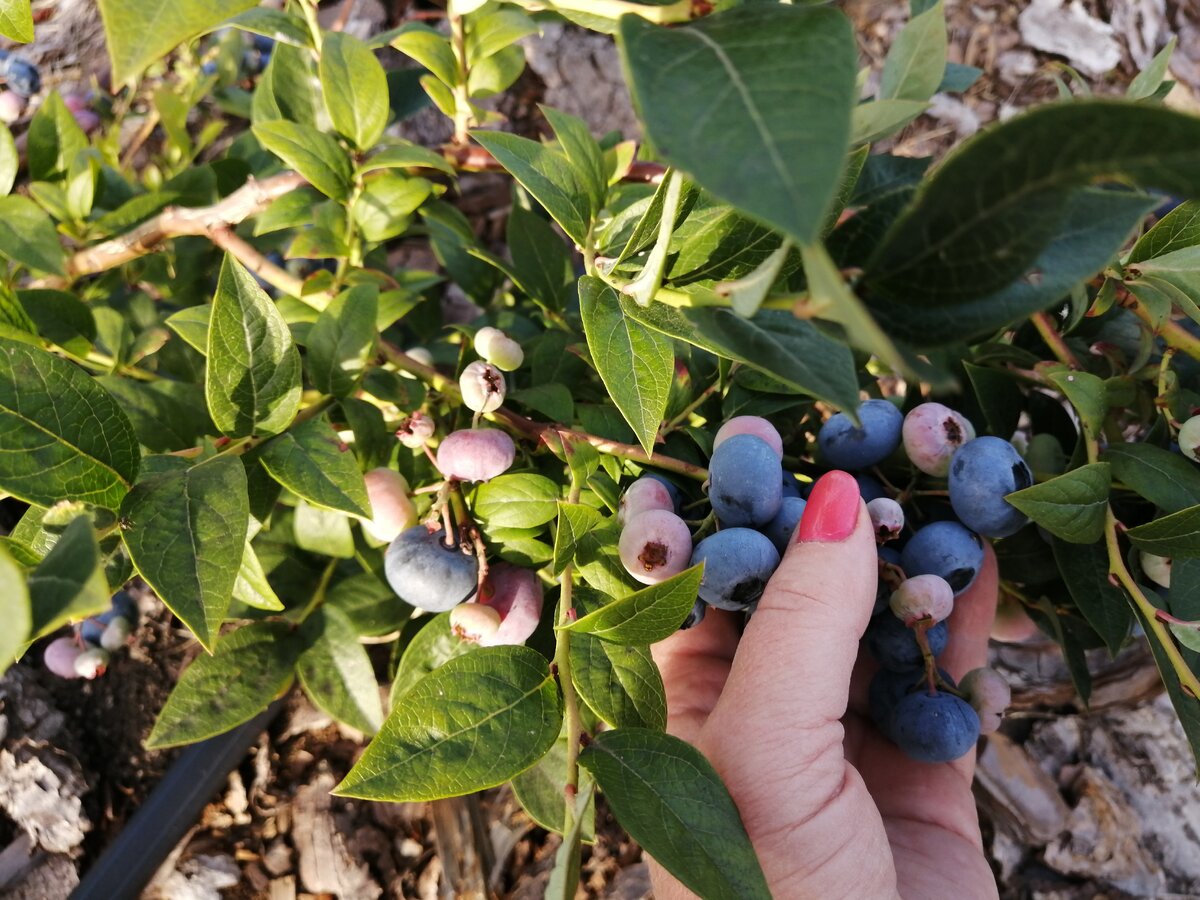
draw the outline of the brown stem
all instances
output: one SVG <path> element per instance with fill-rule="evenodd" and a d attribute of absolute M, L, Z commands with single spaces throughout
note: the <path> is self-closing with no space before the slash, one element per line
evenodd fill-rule
<path fill-rule="evenodd" d="M 1038 312 L 1030 316 L 1030 320 L 1038 331 L 1040 335 L 1059 361 L 1073 369 L 1081 370 L 1083 367 L 1073 352 L 1068 346 L 1049 315 L 1045 312 Z"/>

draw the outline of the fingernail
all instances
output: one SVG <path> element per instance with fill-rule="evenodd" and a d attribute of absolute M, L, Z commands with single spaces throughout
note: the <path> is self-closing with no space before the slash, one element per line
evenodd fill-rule
<path fill-rule="evenodd" d="M 797 542 L 840 542 L 849 537 L 856 527 L 861 501 L 858 484 L 854 478 L 846 472 L 835 470 L 825 474 L 814 485 L 801 519 Z"/>

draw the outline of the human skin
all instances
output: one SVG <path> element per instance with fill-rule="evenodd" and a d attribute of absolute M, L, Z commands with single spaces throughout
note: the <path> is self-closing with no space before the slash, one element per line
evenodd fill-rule
<path fill-rule="evenodd" d="M 800 528 L 739 641 L 736 615 L 711 608 L 702 623 L 653 646 L 668 699 L 668 732 L 696 745 L 720 773 L 739 809 L 774 896 L 792 898 L 850 898 L 907 897 L 929 900 L 997 897 L 995 881 L 984 854 L 971 784 L 975 763 L 974 750 L 955 762 L 933 765 L 911 761 L 873 727 L 867 708 L 867 688 L 876 665 L 858 647 L 872 610 L 876 588 L 875 540 L 854 479 L 840 471 L 824 476 L 811 495 Z M 995 610 L 998 587 L 995 558 L 989 546 L 977 581 L 957 599 L 949 624 L 950 644 L 938 663 L 956 678 L 985 663 L 988 632 Z M 655 864 L 651 869 L 658 900 L 694 896 Z"/>

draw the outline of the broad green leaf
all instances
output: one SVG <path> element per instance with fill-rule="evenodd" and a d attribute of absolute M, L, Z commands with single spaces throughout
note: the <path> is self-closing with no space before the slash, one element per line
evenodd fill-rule
<path fill-rule="evenodd" d="M 202 354 L 207 354 L 208 335 L 212 311 L 212 307 L 208 304 L 186 308 L 174 313 L 166 319 L 165 324 L 190 346 Z"/>
<path fill-rule="evenodd" d="M 562 722 L 562 703 L 547 661 L 535 651 L 524 647 L 485 648 L 451 660 L 419 682 L 402 696 L 371 744 L 334 793 L 340 796 L 397 801 L 417 801 L 460 795 L 499 785 L 535 764 L 557 740 Z"/>
<path fill-rule="evenodd" d="M 1086 432 L 1094 437 L 1101 434 L 1108 408 L 1105 382 L 1100 378 L 1090 373 L 1070 371 L 1049 372 L 1048 378 L 1059 388 L 1078 414 Z"/>
<path fill-rule="evenodd" d="M 181 674 L 145 743 L 148 749 L 159 749 L 193 743 L 222 733 L 253 718 L 290 687 L 301 645 L 288 623 L 260 622 L 239 628 L 219 640 L 212 655 L 200 655 Z"/>
<path fill-rule="evenodd" d="M 690 889 L 705 898 L 767 898 L 771 895 L 736 806 L 715 770 L 699 751 L 678 738 L 647 729 L 623 728 L 599 734 L 581 754 L 579 764 L 591 772 L 619 823 L 654 859 Z"/>
<path fill-rule="evenodd" d="M 1158 669 L 1192 751 L 1197 771 L 1200 772 L 1200 701 L 1185 689 L 1173 667 L 1170 660 L 1149 624 L 1138 608 L 1134 606 L 1134 614 L 1143 628 Z"/>
<path fill-rule="evenodd" d="M 390 692 L 389 702 L 392 707 L 414 686 L 426 676 L 447 662 L 477 648 L 475 644 L 460 639 L 452 632 L 449 622 L 449 612 L 427 618 L 427 623 L 420 628 L 405 648 L 398 665 Z"/>
<path fill-rule="evenodd" d="M 31 181 L 49 181 L 64 175 L 80 152 L 88 147 L 88 139 L 57 91 L 51 91 L 30 122 L 28 133 L 28 152 Z"/>
<path fill-rule="evenodd" d="M 252 544 L 247 540 L 242 560 L 233 589 L 233 597 L 240 602 L 253 608 L 269 611 L 283 611 L 285 607 L 271 586 Z"/>
<path fill-rule="evenodd" d="M 1063 541 L 1076 544 L 1093 544 L 1103 536 L 1111 480 L 1108 463 L 1095 463 L 1082 466 L 1050 480 L 1008 495 L 1004 498 L 1013 506 Z"/>
<path fill-rule="evenodd" d="M 1168 610 L 1176 617 L 1188 621 L 1200 621 L 1200 558 L 1180 558 L 1172 561 L 1171 572 L 1171 585 L 1167 597 Z M 1200 653 L 1200 632 L 1196 628 L 1174 625 L 1170 625 L 1171 629 L 1180 642 L 1192 650 Z M 1190 655 L 1187 660 L 1195 668 L 1197 657 L 1194 655 Z"/>
<path fill-rule="evenodd" d="M 30 0 L 0 0 L 0 33 L 14 42 L 27 43 L 34 41 L 34 25 Z"/>
<path fill-rule="evenodd" d="M 0 544 L 0 615 L 5 623 L 5 628 L 0 631 L 0 675 L 20 655 L 29 637 L 32 621 L 29 592 L 22 568 L 4 546 Z"/>
<path fill-rule="evenodd" d="M 532 298 L 550 309 L 560 310 L 565 306 L 573 278 L 570 252 L 552 225 L 539 216 L 515 205 L 509 213 L 507 225 L 507 241 L 512 260 L 512 267 L 518 286 Z"/>
<path fill-rule="evenodd" d="M 276 155 L 323 193 L 335 200 L 344 200 L 349 197 L 353 175 L 350 158 L 334 138 L 311 127 L 283 120 L 255 122 L 252 128 L 254 135 L 265 148 Z"/>
<path fill-rule="evenodd" d="M 1138 73 L 1130 84 L 1126 92 L 1127 99 L 1134 100 L 1139 100 L 1151 97 L 1158 91 L 1168 73 L 1168 68 L 1171 56 L 1175 49 L 1179 38 L 1174 34 L 1167 43 L 1151 60 L 1142 71 Z"/>
<path fill-rule="evenodd" d="M 541 106 L 542 111 L 555 134 L 560 148 L 573 168 L 579 180 L 586 188 L 591 203 L 590 215 L 594 216 L 603 205 L 606 194 L 607 180 L 601 148 L 591 134 L 586 121 L 548 106 Z"/>
<path fill-rule="evenodd" d="M 216 457 L 187 469 L 152 476 L 135 485 L 121 506 L 123 540 L 135 567 L 168 607 L 191 630 L 206 649 L 212 650 L 229 605 L 244 555 L 249 513 L 245 469 L 237 457 Z"/>
<path fill-rule="evenodd" d="M 78 517 L 70 523 L 44 558 L 28 576 L 29 614 L 28 636 L 33 639 L 49 634 L 68 622 L 82 619 L 102 612 L 110 606 L 110 594 L 104 573 L 103 560 L 90 519 L 87 515 Z"/>
<path fill-rule="evenodd" d="M 534 528 L 552 520 L 557 513 L 560 490 L 554 482 L 543 476 L 531 473 L 512 473 L 499 476 L 479 486 L 473 507 L 475 514 L 491 528 Z"/>
<path fill-rule="evenodd" d="M 343 559 L 352 559 L 355 555 L 356 549 L 350 521 L 345 513 L 312 505 L 301 499 L 296 505 L 293 523 L 293 536 L 297 546 L 312 553 Z"/>
<path fill-rule="evenodd" d="M 1128 255 L 1127 264 L 1137 263 L 1182 249 L 1200 244 L 1200 199 L 1182 203 L 1166 215 L 1138 240 Z"/>
<path fill-rule="evenodd" d="M 357 516 L 370 518 L 370 505 L 361 473 L 354 455 L 342 444 L 336 432 L 322 416 L 299 424 L 265 443 L 257 457 L 271 475 L 289 490 L 315 505 Z"/>
<path fill-rule="evenodd" d="M 370 660 L 348 618 L 338 609 L 327 605 L 316 610 L 304 623 L 300 634 L 306 645 L 297 662 L 297 672 L 302 686 L 314 704 L 335 719 L 369 735 L 375 733 L 383 721 L 383 713 L 378 686 Z"/>
<path fill-rule="evenodd" d="M 480 61 L 489 57 L 525 37 L 539 32 L 539 25 L 523 12 L 509 7 L 503 7 L 498 10 L 474 17 L 469 22 L 466 38 L 467 65 L 473 66 Z"/>
<path fill-rule="evenodd" d="M 412 58 L 427 69 L 447 87 L 453 87 L 458 81 L 458 70 L 456 60 L 448 38 L 427 25 L 417 22 L 411 22 L 402 27 L 391 42 L 391 46 Z"/>
<path fill-rule="evenodd" d="M 25 196 L 11 195 L 0 198 L 0 255 L 35 270 L 65 276 L 65 255 L 51 220 L 43 210 Z"/>
<path fill-rule="evenodd" d="M 1200 505 L 1188 507 L 1131 529 L 1127 532 L 1127 536 L 1134 545 L 1145 552 L 1169 558 L 1180 557 L 1200 557 Z"/>
<path fill-rule="evenodd" d="M 38 329 L 35 323 L 14 292 L 3 286 L 0 290 L 0 325 L 31 335 L 38 335 Z"/>
<path fill-rule="evenodd" d="M 363 572 L 338 582 L 328 590 L 325 605 L 336 608 L 343 613 L 357 633 L 365 636 L 376 637 L 396 632 L 409 618 L 413 609 L 401 601 L 386 583 L 374 574 Z"/>
<path fill-rule="evenodd" d="M 213 421 L 222 432 L 234 437 L 277 434 L 287 428 L 298 410 L 301 390 L 300 359 L 285 321 L 275 305 L 246 269 L 231 256 L 226 255 L 219 277 L 207 338 L 206 399 Z"/>
<path fill-rule="evenodd" d="M 365 188 L 355 201 L 352 211 L 355 220 L 366 239 L 372 241 L 383 241 L 400 234 L 408 227 L 411 215 L 431 196 L 433 185 L 423 178 L 405 176 L 388 170 L 366 181 Z"/>
<path fill-rule="evenodd" d="M 895 99 L 882 99 L 876 101 L 860 103 L 853 109 L 851 136 L 850 142 L 852 146 L 865 145 L 896 133 L 927 109 L 930 104 L 922 101 Z"/>
<path fill-rule="evenodd" d="M 600 512 L 588 506 L 570 503 L 560 500 L 558 504 L 558 514 L 555 534 L 552 572 L 556 577 L 573 561 L 579 542 L 603 521 Z"/>
<path fill-rule="evenodd" d="M 1016 431 L 1024 404 L 1024 397 L 1015 380 L 1003 369 L 975 365 L 964 360 L 963 366 L 985 418 L 988 434 L 1011 434 Z"/>
<path fill-rule="evenodd" d="M 565 735 L 559 738 L 544 757 L 535 765 L 512 779 L 513 792 L 522 807 L 540 827 L 559 834 L 563 832 L 565 813 L 564 803 L 567 754 L 567 739 Z M 595 806 L 593 795 L 580 818 L 582 825 L 582 840 L 589 843 L 594 840 Z M 594 783 L 587 770 L 580 770 L 578 788 L 580 794 L 592 790 Z"/>
<path fill-rule="evenodd" d="M 553 422 L 571 422 L 574 418 L 574 400 L 570 389 L 560 383 L 536 384 L 529 388 L 512 390 L 508 394 L 512 401 L 528 407 Z"/>
<path fill-rule="evenodd" d="M 1114 443 L 1104 450 L 1103 459 L 1110 464 L 1114 480 L 1129 487 L 1139 495 L 1168 512 L 1177 512 L 1200 503 L 1200 470 L 1179 454 L 1145 443 Z"/>
<path fill-rule="evenodd" d="M 140 455 L 133 428 L 115 400 L 78 367 L 43 351 L 16 341 L 0 338 L 0 490 L 33 504 L 49 507 L 61 499 L 79 500 L 115 510 L 138 474 Z"/>
<path fill-rule="evenodd" d="M 546 884 L 545 900 L 574 900 L 580 889 L 581 869 L 581 837 L 585 823 L 584 816 L 588 806 L 593 802 L 592 789 L 585 792 L 575 794 L 572 813 L 572 827 L 564 833 L 562 841 L 555 852 L 554 865 Z"/>
<path fill-rule="evenodd" d="M 257 4 L 253 0 L 125 0 L 98 0 L 112 67 L 112 82 L 116 85 L 124 85 L 133 81 L 146 67 L 183 43 L 206 31 L 216 24 Z"/>
<path fill-rule="evenodd" d="M 388 91 L 385 73 L 375 56 L 359 39 L 342 31 L 325 32 L 322 43 L 319 70 L 326 106 L 331 120 L 337 132 L 363 151 L 369 149 L 379 141 L 387 122 L 388 114 Z"/>
<path fill-rule="evenodd" d="M 378 335 L 376 328 L 378 293 L 376 285 L 360 284 L 338 294 L 322 312 L 309 332 L 306 340 L 308 373 L 315 387 L 322 392 L 344 397 L 352 392 L 374 348 Z"/>
<path fill-rule="evenodd" d="M 202 388 L 198 385 L 164 379 L 148 382 L 117 376 L 101 376 L 96 379 L 117 401 L 128 416 L 139 441 L 143 447 L 154 452 L 165 453 L 196 446 L 200 436 L 208 433 L 212 426 L 205 409 Z"/>
<path fill-rule="evenodd" d="M 329 128 L 328 118 L 320 88 L 317 66 L 311 51 L 286 44 L 277 44 L 273 50 L 270 61 L 259 77 L 252 97 L 250 118 L 254 125 L 281 120 L 321 131 Z"/>
<path fill-rule="evenodd" d="M 20 161 L 18 152 L 11 132 L 6 125 L 0 125 L 0 195 L 6 195 L 11 191 L 17 175 Z"/>
<path fill-rule="evenodd" d="M 632 428 L 639 442 L 648 454 L 652 454 L 655 442 L 666 408 L 674 375 L 674 352 L 671 342 L 659 332 L 645 326 L 632 315 L 633 301 L 619 296 L 615 290 L 593 276 L 584 276 L 579 280 L 580 310 L 592 360 L 611 398 Z"/>
<path fill-rule="evenodd" d="M 947 41 L 944 7 L 940 0 L 928 9 L 913 17 L 897 35 L 887 53 L 881 75 L 879 94 L 880 99 L 893 99 L 926 101 L 938 90 L 946 67 Z"/>
<path fill-rule="evenodd" d="M 433 150 L 405 141 L 396 140 L 390 143 L 383 149 L 364 160 L 359 166 L 360 171 L 365 173 L 381 169 L 396 168 L 432 168 L 453 176 L 457 172 L 445 158 Z"/>
<path fill-rule="evenodd" d="M 577 569 L 585 582 L 597 591 L 609 597 L 626 598 L 637 590 L 621 562 L 618 550 L 619 530 L 614 519 L 610 519 L 582 537 L 577 545 L 576 554 Z"/>
<path fill-rule="evenodd" d="M 582 633 L 571 635 L 570 644 L 572 676 L 577 689 L 590 709 L 602 720 L 612 727 L 641 727 L 660 731 L 665 729 L 667 712 L 663 681 L 647 646 L 617 644 Z"/>
<path fill-rule="evenodd" d="M 1200 192 L 1200 120 L 1153 105 L 1084 99 L 1073 103 L 1044 105 L 980 133 L 949 155 L 917 194 L 912 204 L 892 225 L 866 266 L 865 282 L 880 295 L 937 306 L 963 303 L 1002 289 L 1024 274 L 1060 231 L 1074 189 L 1116 178 L 1189 196 Z"/>
<path fill-rule="evenodd" d="M 941 81 L 936 92 L 959 93 L 965 93 L 982 76 L 983 70 L 977 67 L 953 62 L 947 62 Z"/>
<path fill-rule="evenodd" d="M 575 633 L 587 633 L 607 641 L 625 644 L 650 644 L 662 640 L 676 632 L 694 605 L 703 572 L 703 566 L 695 566 L 658 584 L 646 587 L 613 601 L 565 626 L 565 630 Z"/>
<path fill-rule="evenodd" d="M 1063 580 L 1081 614 L 1100 636 L 1114 657 L 1128 636 L 1132 620 L 1128 599 L 1124 591 L 1110 582 L 1108 576 L 1108 555 L 1104 542 L 1087 544 L 1069 543 L 1062 540 L 1053 540 L 1054 556 Z"/>
<path fill-rule="evenodd" d="M 17 292 L 18 302 L 27 316 L 35 325 L 34 332 L 74 356 L 86 356 L 91 353 L 98 334 L 97 321 L 94 312 L 99 312 L 99 306 L 95 310 L 72 293 L 47 289 L 25 289 Z"/>
<path fill-rule="evenodd" d="M 781 310 L 762 310 L 751 320 L 745 320 L 727 309 L 695 308 L 676 309 L 661 302 L 644 309 L 628 303 L 624 308 L 629 315 L 660 332 L 728 359 L 740 362 L 783 382 L 788 388 L 829 402 L 841 408 L 856 406 L 859 398 L 857 378 L 852 353 L 845 345 L 825 336 L 812 324 Z"/>
<path fill-rule="evenodd" d="M 247 10 L 229 19 L 222 24 L 260 35 L 300 48 L 307 48 L 311 46 L 311 35 L 304 20 L 299 15 L 290 15 L 269 7 L 259 6 Z"/>
<path fill-rule="evenodd" d="M 472 137 L 495 157 L 500 164 L 541 204 L 577 245 L 584 245 L 593 212 L 589 200 L 588 189 L 564 154 L 537 142 L 511 134 L 498 132 L 472 131 Z"/>
<path fill-rule="evenodd" d="M 855 101 L 856 52 L 849 21 L 837 11 L 776 4 L 747 4 L 673 28 L 659 27 L 631 14 L 621 19 L 619 44 L 630 87 L 648 133 L 662 156 L 722 199 L 803 243 L 816 239 L 839 181 L 849 144 L 851 111 Z"/>

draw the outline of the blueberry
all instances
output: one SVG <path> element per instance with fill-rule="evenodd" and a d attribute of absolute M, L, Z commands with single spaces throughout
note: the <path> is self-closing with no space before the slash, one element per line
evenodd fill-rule
<path fill-rule="evenodd" d="M 481 646 L 523 645 L 536 629 L 543 611 L 544 595 L 542 583 L 534 571 L 501 562 L 492 565 L 489 570 L 488 586 L 489 592 L 480 602 L 498 613 L 500 620 L 499 628 L 492 634 L 480 639 Z"/>
<path fill-rule="evenodd" d="M 260 53 L 269 54 L 273 51 L 276 42 L 273 38 L 258 34 L 252 34 L 251 39 L 253 48 Z"/>
<path fill-rule="evenodd" d="M 445 477 L 466 481 L 487 481 L 503 473 L 512 465 L 515 457 L 515 446 L 509 434 L 497 429 L 487 428 L 457 430 L 447 436 L 438 447 L 436 458 L 438 467 Z"/>
<path fill-rule="evenodd" d="M 491 412 L 500 407 L 505 399 L 506 391 L 506 382 L 503 374 L 498 367 L 478 359 L 466 366 L 459 379 L 459 384 L 463 403 L 474 412 Z"/>
<path fill-rule="evenodd" d="M 749 434 L 758 437 L 766 442 L 782 460 L 783 452 L 782 439 L 778 431 L 769 421 L 762 417 L 746 415 L 732 418 L 723 423 L 715 435 L 713 446 L 714 451 L 728 439 L 739 434 Z"/>
<path fill-rule="evenodd" d="M 100 645 L 102 637 L 107 627 L 120 614 L 114 609 L 110 609 L 99 615 L 87 618 L 79 624 L 79 634 L 82 639 L 90 644 Z"/>
<path fill-rule="evenodd" d="M 464 553 L 456 543 L 450 547 L 444 544 L 444 531 L 430 532 L 423 526 L 417 526 L 404 531 L 389 545 L 385 555 L 385 574 L 390 585 L 399 598 L 413 607 L 430 612 L 441 612 L 449 610 L 473 596 L 477 587 L 477 561 L 473 554 Z"/>
<path fill-rule="evenodd" d="M 474 336 L 474 348 L 482 359 L 507 372 L 516 371 L 524 361 L 524 353 L 519 343 L 508 336 L 501 330 L 490 326 L 484 326 Z"/>
<path fill-rule="evenodd" d="M 713 509 L 723 526 L 761 526 L 770 522 L 779 510 L 782 499 L 782 470 L 779 459 L 770 445 L 760 438 L 747 434 L 739 434 L 728 438 L 713 453 L 709 466 L 710 479 L 709 496 Z"/>
<path fill-rule="evenodd" d="M 984 553 L 982 542 L 978 535 L 956 522 L 946 520 L 933 522 L 921 528 L 909 539 L 902 552 L 900 565 L 908 576 L 931 574 L 939 576 L 947 581 L 957 595 L 966 590 L 974 581 L 983 563 Z"/>
<path fill-rule="evenodd" d="M 793 474 L 785 471 L 782 478 L 782 495 L 784 498 L 793 497 L 803 497 L 800 483 Z"/>
<path fill-rule="evenodd" d="M 826 462 L 833 467 L 852 470 L 867 468 L 886 459 L 900 444 L 903 416 L 893 404 L 885 400 L 868 400 L 859 405 L 857 412 L 862 426 L 856 427 L 845 413 L 837 413 L 823 424 L 818 435 L 818 443 Z"/>
<path fill-rule="evenodd" d="M 866 631 L 865 638 L 867 649 L 882 667 L 898 671 L 923 665 L 923 657 L 913 631 L 891 613 L 885 611 L 872 618 Z M 948 628 L 943 620 L 925 632 L 930 649 L 935 657 L 944 651 L 948 638 Z"/>
<path fill-rule="evenodd" d="M 451 631 L 459 640 L 478 644 L 495 634 L 501 623 L 501 617 L 495 609 L 477 602 L 467 602 L 454 607 L 450 612 L 449 623 Z"/>
<path fill-rule="evenodd" d="M 686 523 L 671 510 L 652 509 L 640 513 L 625 521 L 618 542 L 619 556 L 627 572 L 635 579 L 644 584 L 656 584 L 678 574 L 688 567 L 692 549 L 691 535 Z"/>
<path fill-rule="evenodd" d="M 806 502 L 802 497 L 783 497 L 779 511 L 771 521 L 760 529 L 771 541 L 782 557 L 806 506 Z"/>
<path fill-rule="evenodd" d="M 700 624 L 703 620 L 705 616 L 707 605 L 703 600 L 697 599 L 692 609 L 682 623 L 679 630 L 687 630 Z"/>
<path fill-rule="evenodd" d="M 891 737 L 907 756 L 917 761 L 932 763 L 948 762 L 962 757 L 974 747 L 980 733 L 980 720 L 974 709 L 967 702 L 952 694 L 944 692 L 930 693 L 926 690 L 907 694 L 896 703 L 891 720 Z"/>
<path fill-rule="evenodd" d="M 864 502 L 868 503 L 874 500 L 887 497 L 887 494 L 882 484 L 879 480 L 868 474 L 860 473 L 856 473 L 854 477 L 859 487 L 859 491 Z"/>
<path fill-rule="evenodd" d="M 1006 501 L 1004 496 L 1033 485 L 1033 477 L 1029 467 L 1010 443 L 1000 438 L 988 436 L 974 439 L 963 445 L 953 456 L 949 477 L 950 500 L 955 513 L 963 524 L 982 535 L 999 538 L 1013 534 L 1028 521 L 1026 516 Z"/>
<path fill-rule="evenodd" d="M 713 607 L 729 610 L 742 610 L 760 597 L 770 577 L 779 563 L 779 555 L 771 541 L 757 531 L 737 527 L 724 529 L 701 540 L 694 549 L 691 558 L 691 566 L 704 561 L 705 567 L 699 591 L 700 598 Z"/>
<path fill-rule="evenodd" d="M 1178 433 L 1178 442 L 1180 451 L 1192 461 L 1200 462 L 1200 415 L 1191 417 L 1182 424 Z"/>
<path fill-rule="evenodd" d="M 905 696 L 922 685 L 924 678 L 924 670 L 919 668 L 910 668 L 896 671 L 880 668 L 872 678 L 868 690 L 868 710 L 872 720 L 881 733 L 890 740 L 894 740 L 891 731 L 892 716 L 896 706 Z"/>
<path fill-rule="evenodd" d="M 36 66 L 22 59 L 15 57 L 10 57 L 7 61 L 5 76 L 9 90 L 18 95 L 27 98 L 37 94 L 41 86 L 40 74 Z"/>
<path fill-rule="evenodd" d="M 867 502 L 867 509 L 877 541 L 881 543 L 894 540 L 899 536 L 904 527 L 905 517 L 903 510 L 899 503 L 887 497 L 880 497 Z"/>
<path fill-rule="evenodd" d="M 641 513 L 654 509 L 676 512 L 674 499 L 666 485 L 659 479 L 643 476 L 632 483 L 620 498 L 617 515 L 619 525 Z"/>
<path fill-rule="evenodd" d="M 902 569 L 900 552 L 892 547 L 879 547 L 877 552 L 880 565 L 880 576 L 877 583 L 877 591 L 872 616 L 877 615 L 888 608 L 891 594 L 893 590 L 893 584 L 883 577 L 883 564 L 888 564 Z"/>
<path fill-rule="evenodd" d="M 417 510 L 408 493 L 409 485 L 403 475 L 393 469 L 382 467 L 364 473 L 364 484 L 372 513 L 372 518 L 361 520 L 365 531 L 378 542 L 387 543 L 395 539 L 402 531 L 415 525 L 418 519 Z"/>
<path fill-rule="evenodd" d="M 418 449 L 428 443 L 435 430 L 434 420 L 419 410 L 403 420 L 395 435 L 402 445 L 411 449 Z"/>
<path fill-rule="evenodd" d="M 82 654 L 84 648 L 78 645 L 72 637 L 60 637 L 50 642 L 44 650 L 43 659 L 46 668 L 52 673 L 66 679 L 74 679 L 80 677 L 75 668 L 76 659 Z"/>
<path fill-rule="evenodd" d="M 1005 679 L 996 671 L 988 668 L 977 668 L 966 673 L 959 686 L 962 694 L 979 716 L 981 733 L 988 734 L 995 732 L 999 728 L 1006 710 L 1011 702 L 1011 688 Z"/>
<path fill-rule="evenodd" d="M 204 76 L 214 76 L 218 74 L 218 67 L 216 63 L 212 61 L 202 63 L 201 72 Z"/>
<path fill-rule="evenodd" d="M 136 625 L 139 619 L 139 610 L 135 599 L 126 591 L 122 590 L 114 594 L 111 601 L 113 610 L 120 616 L 130 621 L 130 623 Z"/>
<path fill-rule="evenodd" d="M 677 485 L 664 476 L 654 472 L 648 471 L 644 471 L 641 478 L 647 478 L 655 480 L 661 483 L 667 488 L 674 506 L 674 511 L 678 514 L 681 512 L 683 503 L 683 493 Z"/>
<path fill-rule="evenodd" d="M 902 429 L 903 445 L 910 460 L 921 472 L 942 478 L 947 474 L 952 456 L 957 449 L 975 436 L 974 428 L 967 419 L 955 411 L 939 403 L 927 402 L 917 406 L 905 416 Z"/>
<path fill-rule="evenodd" d="M 939 623 L 948 618 L 954 608 L 954 594 L 948 583 L 938 575 L 926 574 L 911 577 L 902 582 L 889 599 L 889 606 L 895 616 L 905 622 L 914 622 L 927 618 Z"/>

